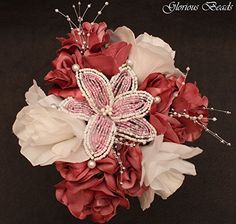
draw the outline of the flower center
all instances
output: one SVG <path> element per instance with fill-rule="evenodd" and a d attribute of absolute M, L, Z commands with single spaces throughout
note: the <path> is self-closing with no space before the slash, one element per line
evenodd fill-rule
<path fill-rule="evenodd" d="M 104 109 L 103 107 L 101 110 L 102 115 L 105 116 L 111 116 L 112 114 L 112 107 L 108 105 L 106 105 Z"/>

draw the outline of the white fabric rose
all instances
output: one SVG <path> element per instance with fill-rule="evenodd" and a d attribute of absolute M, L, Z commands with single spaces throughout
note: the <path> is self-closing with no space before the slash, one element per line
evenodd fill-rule
<path fill-rule="evenodd" d="M 185 177 L 183 174 L 196 175 L 195 166 L 191 163 L 184 160 L 195 156 L 201 153 L 203 151 L 199 148 L 194 148 L 179 144 L 167 142 L 163 142 L 163 135 L 157 136 L 152 144 L 142 147 L 141 148 L 143 156 L 142 165 L 142 172 L 141 185 L 144 184 L 150 188 L 145 192 L 140 199 L 141 206 L 143 210 L 144 210 L 150 207 L 150 205 L 154 199 L 154 194 L 160 195 L 163 199 L 167 199 L 171 195 L 181 186 L 183 182 Z"/>
<path fill-rule="evenodd" d="M 21 153 L 31 162 L 33 166 L 40 165 L 44 166 L 54 163 L 55 161 L 76 162 L 81 162 L 85 161 L 89 158 L 85 152 L 82 145 L 84 129 L 85 129 L 85 122 L 75 118 L 66 113 L 58 111 L 58 110 L 52 107 L 52 105 L 57 105 L 61 102 L 60 98 L 53 95 L 48 96 L 38 87 L 36 81 L 25 95 L 28 106 L 26 106 L 19 112 L 13 125 L 13 132 L 19 139 L 19 143 L 21 147 Z"/>
<path fill-rule="evenodd" d="M 146 33 L 140 35 L 135 39 L 134 33 L 127 27 L 123 26 L 118 28 L 113 32 L 111 34 L 113 41 L 124 41 L 132 44 L 131 52 L 130 53 L 129 58 L 133 63 L 133 69 L 137 75 L 139 83 L 143 82 L 146 77 L 150 74 L 154 72 L 159 72 L 165 74 L 177 74 L 175 75 L 183 74 L 179 70 L 175 68 L 174 63 L 175 51 L 173 51 L 171 47 L 165 42 L 161 39 L 157 37 L 154 37 Z"/>

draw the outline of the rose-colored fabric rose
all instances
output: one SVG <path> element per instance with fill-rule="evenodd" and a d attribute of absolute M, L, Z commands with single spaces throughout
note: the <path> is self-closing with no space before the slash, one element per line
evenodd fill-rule
<path fill-rule="evenodd" d="M 121 189 L 125 191 L 125 193 L 133 197 L 137 197 L 142 195 L 147 189 L 148 188 L 144 185 L 140 186 L 140 182 L 142 173 L 142 153 L 140 148 L 137 144 L 135 148 L 132 148 L 125 146 L 120 149 L 121 159 L 125 168 L 124 172 L 123 173 L 121 177 L 119 174 L 118 179 L 122 181 L 123 185 L 119 185 Z"/>
<path fill-rule="evenodd" d="M 174 92 L 178 91 L 181 86 L 182 82 L 184 81 L 184 77 L 182 76 L 174 76 L 176 75 L 167 76 L 160 73 L 152 73 L 146 78 L 140 86 L 139 88 L 140 90 L 144 90 L 148 92 L 154 97 L 159 96 L 161 100 L 159 103 L 154 103 L 152 106 L 151 111 L 155 113 L 156 112 L 157 112 L 168 115 L 169 109 L 172 102 L 174 98 Z"/>
<path fill-rule="evenodd" d="M 110 190 L 115 186 L 109 186 L 114 184 L 114 175 L 104 174 L 104 178 L 94 178 L 87 182 L 83 183 L 64 181 L 60 182 L 56 187 L 56 197 L 58 201 L 67 206 L 71 213 L 73 215 L 79 219 L 84 219 L 89 216 L 90 216 L 93 222 L 99 223 L 103 223 L 107 222 L 116 214 L 116 210 L 118 206 L 129 208 L 129 201 L 125 198 L 123 194 L 117 190 L 115 193 Z M 107 178 L 106 182 L 102 181 Z"/>
<path fill-rule="evenodd" d="M 86 67 L 93 68 L 97 70 L 102 72 L 109 77 L 118 73 L 119 71 L 119 67 L 123 64 L 124 64 L 128 57 L 131 47 L 131 45 L 126 43 L 127 42 L 118 42 L 116 43 L 110 44 L 107 48 L 103 48 L 102 47 L 101 52 L 93 54 L 87 55 L 85 54 L 83 58 L 84 66 Z"/>
<path fill-rule="evenodd" d="M 50 89 L 49 94 L 53 94 L 57 96 L 60 96 L 64 98 L 69 97 L 69 96 L 74 97 L 79 100 L 83 100 L 82 94 L 81 93 L 77 86 L 77 82 L 75 76 L 75 75 L 71 68 L 73 64 L 79 64 L 82 68 L 82 57 L 80 52 L 77 48 L 72 55 L 64 51 L 60 52 L 57 57 L 52 63 L 54 70 L 50 71 L 44 78 L 47 82 L 55 84 L 53 85 L 55 86 Z"/>
<path fill-rule="evenodd" d="M 58 38 L 61 43 L 62 47 L 59 51 L 63 50 L 72 51 L 73 53 L 73 49 L 76 49 L 81 48 L 82 45 L 84 40 L 84 37 L 86 37 L 86 42 L 88 46 L 87 54 L 92 53 L 98 52 L 102 46 L 106 45 L 109 41 L 110 38 L 108 33 L 106 31 L 107 26 L 105 22 L 90 24 L 92 23 L 84 22 L 82 25 L 83 30 L 84 34 L 82 38 L 78 35 L 78 31 L 74 30 L 70 33 L 68 35 L 69 38 Z M 89 36 L 86 35 L 89 33 Z"/>
<path fill-rule="evenodd" d="M 207 116 L 206 110 L 200 109 L 204 106 L 207 106 L 208 102 L 206 97 L 201 97 L 198 89 L 195 84 L 188 83 L 182 86 L 184 80 L 184 76 L 178 76 L 173 75 L 169 76 L 165 76 L 159 73 L 153 73 L 148 76 L 141 85 L 139 89 L 149 92 L 153 96 L 159 96 L 161 100 L 158 104 L 154 102 L 151 108 L 149 122 L 154 126 L 157 131 L 157 134 L 164 134 L 164 141 L 169 141 L 177 143 L 183 143 L 186 141 L 193 141 L 200 137 L 202 130 L 200 126 L 185 118 L 170 117 L 169 114 L 171 107 L 177 112 L 184 112 L 184 110 L 191 115 L 197 116 L 201 114 Z M 177 97 L 174 96 L 175 93 L 179 93 Z"/>
<path fill-rule="evenodd" d="M 203 117 L 207 119 L 202 119 L 201 122 L 205 125 L 207 125 L 208 121 L 207 116 L 208 118 L 208 114 L 207 110 L 203 109 L 203 108 L 208 106 L 208 98 L 205 96 L 202 97 L 199 92 L 199 90 L 196 84 L 190 83 L 186 83 L 181 89 L 178 95 L 174 100 L 172 104 L 172 109 L 173 107 L 176 112 L 183 112 L 185 109 L 187 114 L 198 117 L 199 115 L 203 115 Z M 183 138 L 182 140 L 189 141 L 193 141 L 199 138 L 202 132 L 203 128 L 199 125 L 188 119 L 184 118 L 180 117 L 182 118 L 175 118 L 182 124 L 176 127 L 177 131 L 181 130 L 181 128 L 184 128 L 178 135 L 180 139 Z"/>
<path fill-rule="evenodd" d="M 90 169 L 87 164 L 87 162 L 79 163 L 71 163 L 57 162 L 56 165 L 57 170 L 58 170 L 63 178 L 68 181 L 86 182 L 86 181 L 95 176 L 100 174 L 103 175 L 103 173 L 114 174 L 116 173 L 119 167 L 117 161 L 116 161 L 112 152 L 110 152 L 105 158 L 96 162 L 96 166 L 94 169 Z"/>

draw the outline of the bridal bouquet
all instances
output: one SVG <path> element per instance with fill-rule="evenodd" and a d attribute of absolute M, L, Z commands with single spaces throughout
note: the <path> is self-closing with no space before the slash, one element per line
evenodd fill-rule
<path fill-rule="evenodd" d="M 196 175 L 195 165 L 185 160 L 200 154 L 203 150 L 183 145 L 187 142 L 192 142 L 199 138 L 203 131 L 207 131 L 223 143 L 231 145 L 206 127 L 210 120 L 216 121 L 216 117 L 208 118 L 208 112 L 214 108 L 208 108 L 208 98 L 201 95 L 196 83 L 187 82 L 187 74 L 190 69 L 186 68 L 186 73 L 182 72 L 174 66 L 175 53 L 169 45 L 161 39 L 145 33 L 136 37 L 129 27 L 119 27 L 114 31 L 107 29 L 106 23 L 84 22 L 73 5 L 80 25 L 77 25 L 66 15 L 56 9 L 56 12 L 64 16 L 70 24 L 71 31 L 66 38 L 58 38 L 61 45 L 52 64 L 52 70 L 46 74 L 45 81 L 52 85 L 47 96 L 34 80 L 33 85 L 25 95 L 27 104 L 17 115 L 13 128 L 14 133 L 19 139 L 22 154 L 35 166 L 55 165 L 63 180 L 56 185 L 56 197 L 58 201 L 67 206 L 72 215 L 79 219 L 91 218 L 95 223 L 104 223 L 109 221 L 116 213 L 118 207 L 130 208 L 129 197 L 137 197 L 143 210 L 149 208 L 156 194 L 165 200 L 176 191 L 182 184 L 186 175 Z M 101 15 L 102 9 L 97 16 Z"/>

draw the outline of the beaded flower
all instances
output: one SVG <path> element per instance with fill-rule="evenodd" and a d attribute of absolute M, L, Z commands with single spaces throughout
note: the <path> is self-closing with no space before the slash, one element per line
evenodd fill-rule
<path fill-rule="evenodd" d="M 77 118 L 88 122 L 84 135 L 84 148 L 90 159 L 95 161 L 104 158 L 109 152 L 115 142 L 118 142 L 124 145 L 124 139 L 129 142 L 146 144 L 148 142 L 153 140 L 156 134 L 156 131 L 153 127 L 144 117 L 149 111 L 153 101 L 153 97 L 145 91 L 137 91 L 138 84 L 137 77 L 131 68 L 125 64 L 121 68 L 119 73 L 111 78 L 110 82 L 106 76 L 94 69 L 79 69 L 79 65 L 74 65 L 73 68 L 76 74 L 77 84 L 86 100 L 80 101 L 70 97 L 62 101 L 60 105 L 60 109 L 71 114 Z"/>

